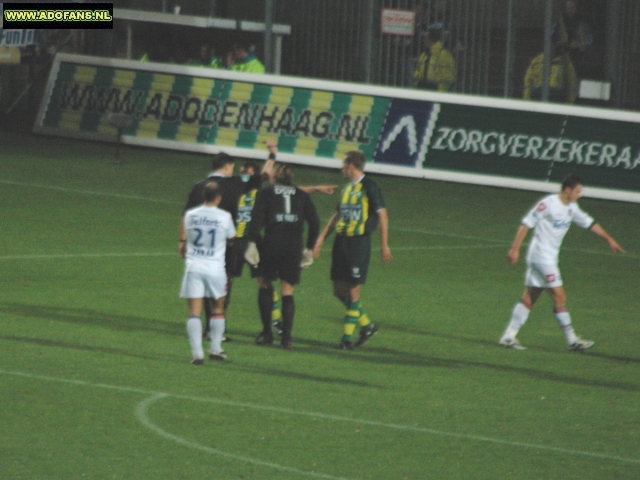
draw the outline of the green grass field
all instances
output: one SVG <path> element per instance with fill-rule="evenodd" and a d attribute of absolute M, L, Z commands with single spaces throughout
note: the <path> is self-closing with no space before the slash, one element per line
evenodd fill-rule
<path fill-rule="evenodd" d="M 522 290 L 523 262 L 511 268 L 505 257 L 521 217 L 541 193 L 380 176 L 375 177 L 385 195 L 391 223 L 390 240 L 394 261 L 383 266 L 376 247 L 362 303 L 381 330 L 368 344 L 352 352 L 338 351 L 344 307 L 332 297 L 329 278 L 330 241 L 297 288 L 293 351 L 253 345 L 259 329 L 256 286 L 247 273 L 236 282 L 228 318 L 228 361 L 192 366 L 185 329 L 186 303 L 177 297 L 184 263 L 177 254 L 178 220 L 191 185 L 208 173 L 209 158 L 193 154 L 126 148 L 121 151 L 122 165 L 114 165 L 114 146 L 2 132 L 0 136 L 0 272 L 0 479 L 304 479 L 640 479 L 640 345 L 638 272 L 640 268 L 640 205 L 584 198 L 580 205 L 603 225 L 629 253 L 611 255 L 604 241 L 574 226 L 565 239 L 561 265 L 576 333 L 596 343 L 587 353 L 568 352 L 548 298 L 541 299 L 519 336 L 527 351 L 501 349 L 496 343 Z M 343 183 L 338 171 L 297 167 L 297 184 Z M 330 216 L 338 197 L 313 195 L 323 222 Z"/>

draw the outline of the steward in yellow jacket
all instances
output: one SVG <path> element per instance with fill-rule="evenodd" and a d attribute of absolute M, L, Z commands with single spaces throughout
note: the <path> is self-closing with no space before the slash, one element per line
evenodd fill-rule
<path fill-rule="evenodd" d="M 574 67 L 568 55 L 555 45 L 552 50 L 552 59 L 550 72 L 549 87 L 549 99 L 552 102 L 563 103 L 574 103 L 577 97 L 578 87 L 578 78 Z M 542 100 L 543 75 L 544 59 L 544 52 L 535 57 L 532 61 L 526 72 L 524 83 L 524 94 L 523 98 L 526 100 Z"/>
<path fill-rule="evenodd" d="M 438 24 L 429 27 L 422 39 L 424 49 L 418 60 L 414 74 L 414 81 L 413 86 L 418 89 L 435 90 L 442 92 L 449 91 L 455 80 L 456 72 L 454 59 L 451 53 L 442 45 L 442 26 Z"/>
<path fill-rule="evenodd" d="M 257 58 L 254 53 L 250 53 L 245 45 L 239 43 L 234 45 L 228 57 L 228 65 L 232 71 L 237 71 L 255 73 L 265 73 L 265 67 Z"/>

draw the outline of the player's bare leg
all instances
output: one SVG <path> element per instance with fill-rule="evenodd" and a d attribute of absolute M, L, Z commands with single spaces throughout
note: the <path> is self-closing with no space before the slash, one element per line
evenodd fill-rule
<path fill-rule="evenodd" d="M 210 338 L 209 320 L 211 317 L 213 310 L 213 304 L 215 303 L 215 299 L 211 298 L 205 298 L 203 302 L 204 310 L 204 315 L 205 319 L 204 324 L 203 338 Z"/>
<path fill-rule="evenodd" d="M 223 360 L 228 357 L 222 348 L 222 343 L 226 325 L 224 309 L 226 297 L 221 297 L 212 301 L 212 315 L 208 320 L 210 328 L 210 334 L 211 346 L 209 352 L 209 358 L 212 360 Z"/>

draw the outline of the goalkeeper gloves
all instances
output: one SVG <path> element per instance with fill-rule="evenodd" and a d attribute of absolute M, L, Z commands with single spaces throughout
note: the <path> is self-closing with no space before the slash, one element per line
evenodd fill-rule
<path fill-rule="evenodd" d="M 245 259 L 252 267 L 256 267 L 259 263 L 260 259 L 258 250 L 255 242 L 249 242 L 246 250 L 244 255 Z"/>
<path fill-rule="evenodd" d="M 313 252 L 311 249 L 305 248 L 302 253 L 301 268 L 306 268 L 313 264 Z"/>

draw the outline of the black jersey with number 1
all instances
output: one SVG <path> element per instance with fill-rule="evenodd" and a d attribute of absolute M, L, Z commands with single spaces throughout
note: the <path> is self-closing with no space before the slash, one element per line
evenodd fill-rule
<path fill-rule="evenodd" d="M 249 241 L 257 242 L 261 229 L 265 228 L 265 237 L 283 243 L 303 243 L 304 224 L 305 220 L 309 225 L 306 247 L 312 249 L 319 234 L 320 224 L 316 209 L 309 195 L 295 186 L 276 184 L 258 190 L 254 206 L 248 235 Z"/>

